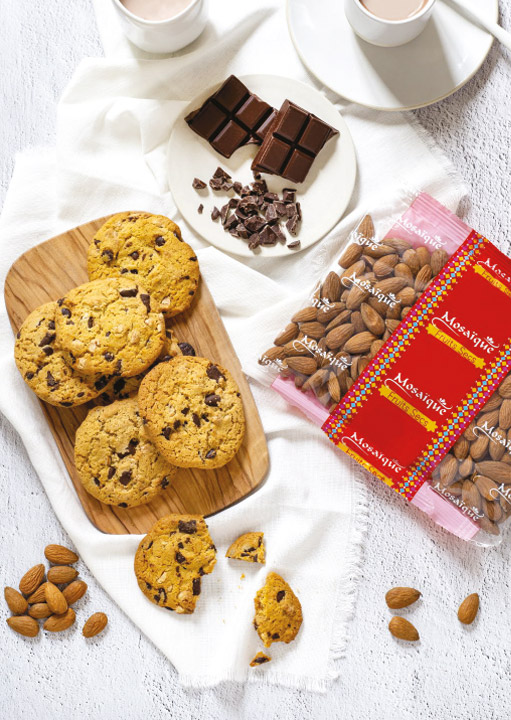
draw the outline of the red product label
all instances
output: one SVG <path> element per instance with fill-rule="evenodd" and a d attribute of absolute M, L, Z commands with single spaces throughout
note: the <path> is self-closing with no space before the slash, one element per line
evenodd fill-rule
<path fill-rule="evenodd" d="M 412 498 L 511 368 L 511 261 L 486 239 L 473 231 L 428 288 L 323 425 L 323 430 L 333 442 L 408 500 Z"/>

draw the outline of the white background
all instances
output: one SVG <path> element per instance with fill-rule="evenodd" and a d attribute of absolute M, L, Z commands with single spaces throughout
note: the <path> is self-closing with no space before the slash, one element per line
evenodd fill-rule
<path fill-rule="evenodd" d="M 172 667 L 109 600 L 83 567 L 82 571 L 91 591 L 78 607 L 82 618 L 96 610 L 104 610 L 111 620 L 107 633 L 87 643 L 78 631 L 24 642 L 0 623 L 0 645 L 4 655 L 0 677 L 0 717 L 14 719 L 36 716 L 42 720 L 64 713 L 67 717 L 100 720 L 255 718 L 259 719 L 344 718 L 398 720 L 499 720 L 510 717 L 511 626 L 510 549 L 479 550 L 436 531 L 376 481 L 370 481 L 372 517 L 365 551 L 365 568 L 342 676 L 326 696 L 268 687 L 229 685 L 202 692 L 181 690 Z M 7 189 L 17 151 L 29 147 L 54 143 L 56 102 L 81 57 L 102 54 L 89 0 L 0 0 L 0 205 Z M 471 188 L 471 204 L 465 209 L 468 222 L 509 251 L 511 186 L 511 56 L 495 45 L 480 74 L 455 96 L 414 114 L 450 157 Z M 16 585 L 22 573 L 41 558 L 45 544 L 66 540 L 16 434 L 0 417 L 1 516 L 0 521 L 0 583 Z M 393 584 L 410 584 L 423 591 L 423 599 L 405 613 L 421 632 L 421 642 L 409 647 L 392 639 L 385 628 L 390 616 L 382 597 Z M 462 628 L 456 618 L 456 606 L 467 593 L 476 591 L 482 595 L 480 617 L 470 629 Z M 511 9 L 501 2 L 501 23 L 511 27 Z"/>

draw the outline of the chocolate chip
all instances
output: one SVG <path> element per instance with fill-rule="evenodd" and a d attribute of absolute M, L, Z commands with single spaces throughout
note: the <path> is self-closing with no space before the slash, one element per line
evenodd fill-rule
<path fill-rule="evenodd" d="M 200 420 L 199 416 L 195 413 L 192 414 L 192 419 L 194 423 L 197 427 L 200 427 Z"/>
<path fill-rule="evenodd" d="M 181 424 L 180 420 L 175 420 L 173 424 L 174 429 L 177 430 L 181 425 Z"/>
<path fill-rule="evenodd" d="M 212 459 L 216 457 L 216 450 L 212 449 L 208 451 L 205 457 L 207 458 L 205 459 Z"/>
<path fill-rule="evenodd" d="M 61 308 L 61 314 L 65 317 L 71 317 L 71 311 L 67 308 L 63 307 L 65 308 Z"/>
<path fill-rule="evenodd" d="M 207 367 L 206 373 L 209 378 L 217 381 L 221 378 L 226 379 L 225 377 L 216 365 L 211 364 Z"/>
<path fill-rule="evenodd" d="M 103 355 L 106 361 L 109 362 L 113 361 L 114 359 L 114 355 L 110 352 L 104 352 Z"/>
<path fill-rule="evenodd" d="M 87 322 L 88 328 L 92 328 L 94 324 L 94 318 L 91 316 L 90 315 Z"/>
<path fill-rule="evenodd" d="M 179 563 L 181 564 L 185 562 L 186 560 L 185 556 L 180 552 L 178 550 L 175 554 L 175 560 Z"/>
<path fill-rule="evenodd" d="M 186 416 L 189 412 L 189 407 L 186 407 L 181 410 L 181 413 Z"/>
<path fill-rule="evenodd" d="M 94 483 L 98 486 L 102 485 L 101 484 L 99 480 L 99 478 L 95 477 L 94 478 Z"/>
<path fill-rule="evenodd" d="M 218 403 L 221 399 L 219 395 L 215 394 L 210 394 L 206 396 L 204 401 L 206 405 L 210 406 L 211 407 L 217 407 Z"/>
<path fill-rule="evenodd" d="M 55 333 L 47 333 L 39 343 L 39 347 L 42 347 L 50 344 L 54 341 L 56 336 Z"/>
<path fill-rule="evenodd" d="M 137 260 L 139 257 L 139 252 L 137 251 L 132 251 L 134 252 L 130 253 L 130 257 L 132 257 L 132 259 Z"/>
<path fill-rule="evenodd" d="M 130 455 L 134 455 L 136 451 L 137 445 L 138 447 L 139 441 L 136 439 L 132 439 L 129 441 L 128 448 L 128 452 Z"/>
<path fill-rule="evenodd" d="M 70 402 L 63 401 L 59 404 L 63 407 L 70 407 L 74 404 L 71 402 Z"/>
<path fill-rule="evenodd" d="M 254 658 L 252 662 L 256 664 L 263 664 L 269 661 L 269 658 L 265 656 L 261 656 L 263 657 L 258 657 Z"/>
<path fill-rule="evenodd" d="M 54 351 L 53 350 L 51 347 L 47 346 L 43 348 L 43 351 L 46 356 L 48 356 L 52 355 Z"/>
<path fill-rule="evenodd" d="M 280 637 L 279 633 L 273 633 L 271 637 L 272 637 L 273 640 L 276 640 L 280 638 Z"/>
<path fill-rule="evenodd" d="M 120 295 L 123 297 L 136 297 L 138 293 L 138 288 L 134 287 L 136 288 L 130 289 L 125 289 L 120 291 Z"/>
<path fill-rule="evenodd" d="M 101 255 L 107 257 L 109 261 L 112 261 L 114 257 L 113 251 L 109 249 L 106 249 L 102 251 Z"/>
<path fill-rule="evenodd" d="M 192 187 L 197 190 L 201 190 L 207 187 L 206 183 L 198 178 L 194 178 L 193 182 L 192 183 Z"/>
<path fill-rule="evenodd" d="M 46 377 L 46 379 L 48 387 L 56 387 L 59 385 L 59 381 L 56 380 L 53 376 L 50 371 L 48 371 Z"/>
<path fill-rule="evenodd" d="M 188 259 L 191 261 L 197 262 L 195 261 L 197 261 L 197 257 L 195 256 L 193 256 Z"/>
<path fill-rule="evenodd" d="M 127 503 L 123 502 L 121 503 L 120 504 L 119 502 L 118 507 L 124 508 L 127 508 L 128 507 Z"/>
<path fill-rule="evenodd" d="M 115 394 L 120 394 L 126 385 L 126 380 L 123 378 L 119 378 L 114 382 L 113 386 L 113 390 Z"/>
<path fill-rule="evenodd" d="M 285 591 L 283 590 L 281 590 L 277 592 L 276 599 L 277 602 L 281 602 L 285 595 Z"/>
<path fill-rule="evenodd" d="M 34 375 L 34 373 L 32 372 L 27 372 L 25 376 L 27 380 L 29 380 L 33 379 Z"/>
<path fill-rule="evenodd" d="M 215 205 L 211 213 L 211 219 L 214 221 L 216 221 L 221 215 L 220 211 Z"/>
<path fill-rule="evenodd" d="M 170 482 L 168 478 L 166 477 L 164 477 L 161 482 L 161 486 L 163 489 L 167 488 Z"/>
<path fill-rule="evenodd" d="M 124 471 L 121 475 L 119 479 L 119 482 L 124 486 L 126 486 L 131 482 L 132 478 L 132 472 L 130 471 Z"/>
<path fill-rule="evenodd" d="M 192 582 L 192 592 L 193 596 L 197 596 L 200 595 L 201 591 L 201 581 L 200 577 L 198 578 L 194 578 Z"/>
<path fill-rule="evenodd" d="M 152 585 L 150 583 L 146 582 L 146 588 L 148 589 L 152 589 Z"/>
<path fill-rule="evenodd" d="M 105 376 L 101 376 L 95 383 L 94 385 L 95 389 L 99 391 L 103 389 L 108 383 L 109 379 Z"/>
<path fill-rule="evenodd" d="M 196 354 L 195 350 L 192 345 L 186 342 L 179 342 L 178 346 L 184 356 L 195 356 Z"/>
<path fill-rule="evenodd" d="M 145 306 L 147 310 L 147 313 L 149 313 L 151 308 L 150 307 L 150 296 L 147 294 L 140 294 L 140 299 Z"/>
<path fill-rule="evenodd" d="M 110 479 L 114 476 L 116 471 L 115 468 L 116 467 L 111 466 L 108 471 L 108 479 Z"/>
<path fill-rule="evenodd" d="M 164 245 L 166 241 L 165 240 L 162 236 L 157 236 L 155 239 L 155 245 L 160 247 Z"/>
<path fill-rule="evenodd" d="M 167 440 L 169 440 L 171 435 L 172 431 L 170 427 L 164 427 L 162 430 L 161 435 Z"/>
<path fill-rule="evenodd" d="M 178 522 L 178 528 L 179 532 L 186 534 L 195 534 L 197 531 L 197 524 L 196 520 L 190 520 L 186 521 L 180 520 Z"/>

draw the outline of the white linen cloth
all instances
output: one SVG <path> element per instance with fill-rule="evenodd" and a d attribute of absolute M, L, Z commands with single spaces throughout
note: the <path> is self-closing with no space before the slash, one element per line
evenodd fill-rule
<path fill-rule="evenodd" d="M 276 0 L 261 0 L 256 11 L 232 0 L 212 3 L 212 22 L 201 39 L 176 58 L 143 60 L 119 35 L 108 1 L 95 2 L 106 49 L 117 54 L 81 63 L 59 105 L 57 150 L 44 149 L 19 156 L 0 222 L 0 275 L 4 278 L 11 263 L 26 249 L 75 225 L 117 210 L 140 209 L 165 213 L 183 225 L 183 235 L 198 250 L 202 274 L 209 286 L 245 371 L 264 347 L 265 331 L 257 317 L 271 306 L 283 321 L 296 296 L 318 279 L 325 262 L 338 251 L 347 229 L 376 200 L 386 201 L 404 187 L 427 190 L 454 211 L 465 190 L 448 163 L 422 132 L 403 115 L 387 115 L 341 104 L 358 150 L 359 178 L 347 215 L 329 237 L 306 252 L 277 261 L 255 259 L 241 263 L 212 248 L 183 224 L 166 186 L 165 149 L 174 119 L 188 100 L 229 73 L 274 72 L 311 82 L 298 60 L 287 34 L 284 11 Z M 84 514 L 35 397 L 22 382 L 12 359 L 13 338 L 4 307 L 0 317 L 0 369 L 4 381 L 0 409 L 18 431 L 54 509 L 88 567 L 123 610 L 171 660 L 185 685 L 203 687 L 227 680 L 268 682 L 323 692 L 339 674 L 362 561 L 362 544 L 367 515 L 367 500 L 363 482 L 356 478 L 349 461 L 314 427 L 271 390 L 251 381 L 268 442 L 271 464 L 266 483 L 245 501 L 207 520 L 219 552 L 215 573 L 205 578 L 197 611 L 190 617 L 167 613 L 148 602 L 138 589 L 133 571 L 133 558 L 140 536 L 108 536 L 96 530 Z M 252 627 L 253 597 L 271 569 L 282 574 L 300 596 L 305 622 L 295 642 L 288 646 L 272 645 L 272 664 L 250 671 L 247 664 L 261 645 Z M 229 543 L 241 533 L 254 529 L 264 530 L 268 549 L 266 568 L 233 562 L 222 557 Z"/>

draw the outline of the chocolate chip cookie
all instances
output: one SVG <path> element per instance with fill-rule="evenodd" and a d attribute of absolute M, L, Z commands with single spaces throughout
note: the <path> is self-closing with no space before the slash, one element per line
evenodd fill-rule
<path fill-rule="evenodd" d="M 162 350 L 165 336 L 164 318 L 158 311 L 155 303 L 145 289 L 131 278 L 118 277 L 90 282 L 73 289 L 57 302 L 56 330 L 60 345 L 66 354 L 66 360 L 78 373 L 90 375 L 102 373 L 127 377 L 139 374 L 154 362 Z"/>
<path fill-rule="evenodd" d="M 98 396 L 109 382 L 110 376 L 100 376 L 88 377 L 78 374 L 66 361 L 65 356 L 58 345 L 55 320 L 58 307 L 54 301 L 36 309 L 27 317 L 16 336 L 15 347 L 15 362 L 24 380 L 41 399 L 53 405 L 67 407 L 83 404 Z"/>
<path fill-rule="evenodd" d="M 256 563 L 265 564 L 265 548 L 263 540 L 264 533 L 260 532 L 250 532 L 242 535 L 235 540 L 230 546 L 226 553 L 226 557 L 233 559 L 237 559 Z"/>
<path fill-rule="evenodd" d="M 144 286 L 158 305 L 158 309 L 168 317 L 176 315 L 190 306 L 197 290 L 199 279 L 199 267 L 195 253 L 189 245 L 182 240 L 179 227 L 166 217 L 143 212 L 128 212 L 114 215 L 102 226 L 93 239 L 88 252 L 88 268 L 89 278 L 93 280 L 122 275 L 130 275 Z"/>
<path fill-rule="evenodd" d="M 201 577 L 212 572 L 216 561 L 216 550 L 203 517 L 196 515 L 179 515 L 173 514 L 159 520 L 140 543 L 135 556 L 134 569 L 140 589 L 151 602 L 178 613 L 193 614 L 201 589 Z"/>
<path fill-rule="evenodd" d="M 143 379 L 139 392 L 139 406 L 152 439 L 159 451 L 173 464 L 179 467 L 193 467 L 208 469 L 221 467 L 231 460 L 239 449 L 243 439 L 245 428 L 245 421 L 242 402 L 238 388 L 229 372 L 222 367 L 204 358 L 183 356 L 174 358 L 153 368 Z"/>
<path fill-rule="evenodd" d="M 267 577 L 265 585 L 258 591 L 254 600 L 255 610 L 254 626 L 265 647 L 269 647 L 273 642 L 280 641 L 288 643 L 294 640 L 302 624 L 303 616 L 300 602 L 288 584 L 277 574 L 272 572 Z"/>
<path fill-rule="evenodd" d="M 105 407 L 97 407 L 90 410 L 86 418 L 76 432 L 75 449 L 75 466 L 85 489 L 93 496 L 105 504 L 123 507 L 135 507 L 149 502 L 169 485 L 177 470 L 161 456 L 149 439 L 140 416 L 136 398 L 115 402 Z"/>

